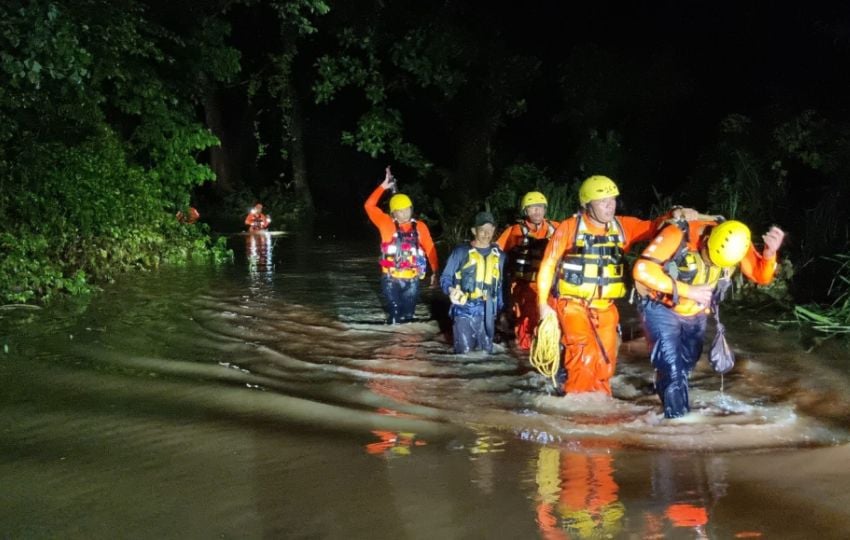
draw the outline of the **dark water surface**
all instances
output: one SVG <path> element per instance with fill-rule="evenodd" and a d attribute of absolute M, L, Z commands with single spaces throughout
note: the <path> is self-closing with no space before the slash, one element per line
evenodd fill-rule
<path fill-rule="evenodd" d="M 685 420 L 664 421 L 650 387 L 652 375 L 632 309 L 623 307 L 624 344 L 613 399 L 591 396 L 550 397 L 545 379 L 527 369 L 523 356 L 508 347 L 493 355 L 454 356 L 434 314 L 446 308 L 438 294 L 427 290 L 417 312 L 420 322 L 394 327 L 382 325 L 375 246 L 327 239 L 300 239 L 283 236 L 238 236 L 231 239 L 238 256 L 232 267 L 169 269 L 126 277 L 86 302 L 68 302 L 42 310 L 0 308 L 0 480 L 0 538 L 847 538 L 850 534 L 850 383 L 849 363 L 840 348 L 803 352 L 796 338 L 744 320 L 727 320 L 728 333 L 739 357 L 737 368 L 722 380 L 701 363 L 693 378 L 695 413 Z"/>

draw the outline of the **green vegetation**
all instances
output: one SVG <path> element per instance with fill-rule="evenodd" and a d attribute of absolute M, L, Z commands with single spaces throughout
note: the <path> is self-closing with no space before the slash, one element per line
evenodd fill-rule
<path fill-rule="evenodd" d="M 834 279 L 830 281 L 829 291 L 835 299 L 829 306 L 808 305 L 804 306 L 800 305 L 795 306 L 794 311 L 798 321 L 809 326 L 814 330 L 827 335 L 850 334 L 850 255 L 842 254 L 829 258 L 830 262 L 834 263 L 837 267 Z"/>
<path fill-rule="evenodd" d="M 203 94 L 202 80 L 225 81 L 238 71 L 238 53 L 224 44 L 227 26 L 215 23 L 188 33 L 164 25 L 165 17 L 137 2 L 116 3 L 103 0 L 48 1 L 6 1 L 0 8 L 0 151 L 0 215 L 4 216 L 0 242 L 0 302 L 25 302 L 47 299 L 58 292 L 80 293 L 130 268 L 152 268 L 164 263 L 178 263 L 192 256 L 219 260 L 227 256 L 222 243 L 212 243 L 204 226 L 184 226 L 176 222 L 175 211 L 188 207 L 191 188 L 213 179 L 212 170 L 198 161 L 198 154 L 218 141 L 195 117 L 195 107 Z"/>
<path fill-rule="evenodd" d="M 739 113 L 719 100 L 703 107 L 714 91 L 754 94 L 743 82 L 731 89 L 691 70 L 689 52 L 631 47 L 588 28 L 581 9 L 550 11 L 561 18 L 550 21 L 511 4 L 479 8 L 464 2 L 273 0 L 168 3 L 149 0 L 9 0 L 0 7 L 0 302 L 36 302 L 60 293 L 81 293 L 126 271 L 196 259 L 227 260 L 223 240 L 212 242 L 207 224 L 178 224 L 175 212 L 199 205 L 203 220 L 229 232 L 240 228 L 244 212 L 257 201 L 263 202 L 277 225 L 292 229 L 308 222 L 362 219 L 361 201 L 389 163 L 443 247 L 468 237 L 469 223 L 476 212 L 488 208 L 504 226 L 518 218 L 518 202 L 525 191 L 539 190 L 549 198 L 548 217 L 558 220 L 575 213 L 578 182 L 592 174 L 606 174 L 618 181 L 624 213 L 650 217 L 678 203 L 745 221 L 756 239 L 774 222 L 788 232 L 780 279 L 769 288 L 739 287 L 738 297 L 766 296 L 798 314 L 797 320 L 824 332 L 844 332 L 847 322 L 846 258 L 850 252 L 850 121 L 843 110 L 813 91 L 792 103 L 770 98 Z M 843 37 L 823 44 L 829 52 L 846 55 L 846 30 Z"/>

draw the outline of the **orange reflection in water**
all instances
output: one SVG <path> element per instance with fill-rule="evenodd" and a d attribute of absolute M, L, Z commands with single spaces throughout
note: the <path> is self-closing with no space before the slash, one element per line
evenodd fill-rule
<path fill-rule="evenodd" d="M 549 539 L 580 538 L 602 538 L 615 537 L 621 532 L 625 508 L 618 498 L 619 487 L 613 477 L 613 457 L 605 451 L 578 452 L 542 447 L 539 452 L 536 465 L 536 479 L 538 487 L 537 524 L 543 537 Z"/>
<path fill-rule="evenodd" d="M 372 455 L 379 455 L 387 457 L 404 456 L 410 455 L 412 448 L 426 445 L 427 441 L 417 438 L 416 434 L 411 432 L 398 432 L 383 430 L 371 430 L 371 433 L 378 437 L 377 441 L 369 443 L 364 446 L 366 452 Z M 389 416 L 405 416 L 390 409 L 380 408 L 376 412 Z"/>

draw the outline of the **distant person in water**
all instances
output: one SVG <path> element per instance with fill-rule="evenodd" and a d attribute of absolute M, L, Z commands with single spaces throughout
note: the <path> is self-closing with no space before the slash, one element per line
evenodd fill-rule
<path fill-rule="evenodd" d="M 386 190 L 395 190 L 395 180 L 387 166 L 384 180 L 365 201 L 364 208 L 370 220 L 379 229 L 381 240 L 381 251 L 380 266 L 382 271 L 381 284 L 388 324 L 405 323 L 413 320 L 418 294 L 420 280 L 425 279 L 428 263 L 432 270 L 431 283 L 435 285 L 438 266 L 438 256 L 429 229 L 426 224 L 412 218 L 413 208 L 411 199 L 406 194 L 396 193 L 389 199 L 389 214 L 378 208 L 378 203 Z"/>
<path fill-rule="evenodd" d="M 440 285 L 451 301 L 449 314 L 453 321 L 453 340 L 454 352 L 461 354 L 477 349 L 492 352 L 496 317 L 503 307 L 502 288 L 502 277 L 506 256 L 497 243 L 492 242 L 495 231 L 495 220 L 490 212 L 481 212 L 476 215 L 472 229 L 473 238 L 471 242 L 466 242 L 456 246 L 449 256 L 441 276 Z"/>
<path fill-rule="evenodd" d="M 639 311 L 651 348 L 651 362 L 656 372 L 656 391 L 662 401 L 665 418 L 681 417 L 689 412 L 688 379 L 702 352 L 708 314 L 716 307 L 732 273 L 739 265 L 744 276 L 758 284 L 768 284 L 773 280 L 777 266 L 777 255 L 785 233 L 774 225 L 762 237 L 765 246 L 760 254 L 752 245 L 749 227 L 738 221 L 681 221 L 666 226 L 644 250 L 634 265 L 633 274 L 636 290 L 640 296 Z"/>
<path fill-rule="evenodd" d="M 261 203 L 257 203 L 249 212 L 244 221 L 245 225 L 248 226 L 248 231 L 260 231 L 268 229 L 271 220 L 267 215 L 263 213 L 263 206 Z"/>
<path fill-rule="evenodd" d="M 176 218 L 179 223 L 188 224 L 192 224 L 196 223 L 200 219 L 200 215 L 197 209 L 191 206 L 190 206 L 185 214 L 181 209 L 176 214 Z"/>

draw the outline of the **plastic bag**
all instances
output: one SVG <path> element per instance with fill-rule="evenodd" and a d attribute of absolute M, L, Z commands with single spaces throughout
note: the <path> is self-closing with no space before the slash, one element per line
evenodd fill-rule
<path fill-rule="evenodd" d="M 725 334 L 725 326 L 718 321 L 715 337 L 712 341 L 709 351 L 708 358 L 710 364 L 715 371 L 722 374 L 726 373 L 734 367 L 735 361 L 735 357 L 733 352 L 727 342 Z"/>

